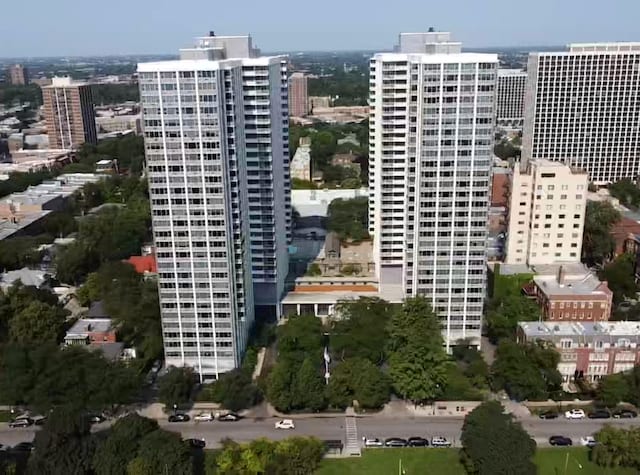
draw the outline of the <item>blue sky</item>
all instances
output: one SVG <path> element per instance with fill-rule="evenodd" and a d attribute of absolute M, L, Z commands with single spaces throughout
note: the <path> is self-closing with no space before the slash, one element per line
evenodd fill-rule
<path fill-rule="evenodd" d="M 392 47 L 399 32 L 424 31 L 430 26 L 452 33 L 468 47 L 541 45 L 560 45 L 572 42 L 601 41 L 640 41 L 640 0 L 321 0 L 105 0 L 98 2 L 83 0 L 48 0 L 8 1 L 1 6 L 0 57 L 90 55 L 140 53 L 175 53 L 179 47 L 191 45 L 191 39 L 212 29 L 221 34 L 251 34 L 263 51 L 334 50 L 357 49 L 388 49 Z"/>

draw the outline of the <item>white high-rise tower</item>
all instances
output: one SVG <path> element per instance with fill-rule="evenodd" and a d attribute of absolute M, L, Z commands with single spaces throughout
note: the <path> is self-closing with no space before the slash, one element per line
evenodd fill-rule
<path fill-rule="evenodd" d="M 431 32 L 402 34 L 397 52 L 376 54 L 371 61 L 370 94 L 371 115 L 370 122 L 370 231 L 374 236 L 374 258 L 382 290 L 400 287 L 405 296 L 426 295 L 440 318 L 447 348 L 461 339 L 469 339 L 475 346 L 480 344 L 482 313 L 486 286 L 485 257 L 495 113 L 495 95 L 498 60 L 497 55 L 461 53 L 461 44 L 451 41 L 449 33 Z"/>
<path fill-rule="evenodd" d="M 168 365 L 192 366 L 203 380 L 216 379 L 219 374 L 237 367 L 247 344 L 248 335 L 257 308 L 277 309 L 287 272 L 291 214 L 288 145 L 288 105 L 286 57 L 261 57 L 248 36 L 220 37 L 212 34 L 197 40 L 197 47 L 181 50 L 181 60 L 138 64 L 154 237 L 157 250 L 160 301 L 166 361 Z"/>

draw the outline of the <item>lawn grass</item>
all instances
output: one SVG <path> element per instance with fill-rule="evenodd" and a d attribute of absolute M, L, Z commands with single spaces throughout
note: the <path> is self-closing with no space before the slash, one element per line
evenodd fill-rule
<path fill-rule="evenodd" d="M 458 449 L 423 449 L 407 448 L 405 449 L 376 449 L 364 450 L 362 458 L 344 459 L 324 459 L 316 475 L 396 475 L 399 471 L 399 461 L 402 460 L 402 467 L 407 475 L 465 475 L 466 473 L 459 461 Z M 535 458 L 539 475 L 637 475 L 637 471 L 629 469 L 608 469 L 595 465 L 589 461 L 589 451 L 584 448 L 576 448 L 564 449 L 556 448 L 550 449 L 538 449 Z"/>

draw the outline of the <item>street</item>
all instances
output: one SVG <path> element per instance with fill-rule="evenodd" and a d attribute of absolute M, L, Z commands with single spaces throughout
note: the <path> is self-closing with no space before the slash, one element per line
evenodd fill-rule
<path fill-rule="evenodd" d="M 195 438 L 204 439 L 209 447 L 219 446 L 220 439 L 229 438 L 239 442 L 245 442 L 261 437 L 278 440 L 295 435 L 314 436 L 320 439 L 333 439 L 345 441 L 345 416 L 313 417 L 295 419 L 295 430 L 278 430 L 273 427 L 278 418 L 249 418 L 234 422 L 169 423 L 165 420 L 160 421 L 161 428 L 180 433 L 183 438 Z M 463 418 L 425 417 L 418 418 L 408 417 L 399 418 L 370 416 L 357 418 L 358 437 L 379 438 L 420 436 L 430 438 L 437 435 L 445 437 L 458 446 L 463 422 Z M 557 419 L 553 420 L 541 420 L 535 417 L 521 419 L 523 426 L 540 446 L 548 445 L 548 438 L 553 435 L 569 436 L 577 446 L 580 438 L 595 433 L 606 423 L 619 427 L 640 426 L 640 419 L 576 420 Z M 5 424 L 0 424 L 0 444 L 12 446 L 20 442 L 33 440 L 37 428 L 10 428 Z M 93 427 L 95 432 L 108 427 L 109 422 Z"/>

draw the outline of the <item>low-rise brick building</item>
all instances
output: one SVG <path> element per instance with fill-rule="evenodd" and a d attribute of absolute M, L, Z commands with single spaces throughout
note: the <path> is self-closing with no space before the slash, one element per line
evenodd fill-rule
<path fill-rule="evenodd" d="M 557 367 L 565 382 L 581 379 L 594 383 L 604 376 L 630 370 L 636 365 L 640 364 L 640 322 L 599 322 L 595 323 L 563 322 L 519 322 L 517 332 L 517 338 L 519 343 L 539 341 L 549 342 L 560 354 L 560 361 Z"/>
<path fill-rule="evenodd" d="M 611 315 L 613 294 L 606 281 L 600 281 L 596 275 L 590 272 L 567 275 L 565 268 L 561 265 L 555 275 L 536 275 L 533 280 L 533 285 L 529 287 L 539 306 L 544 320 L 555 321 L 593 322 L 608 321 Z"/>

